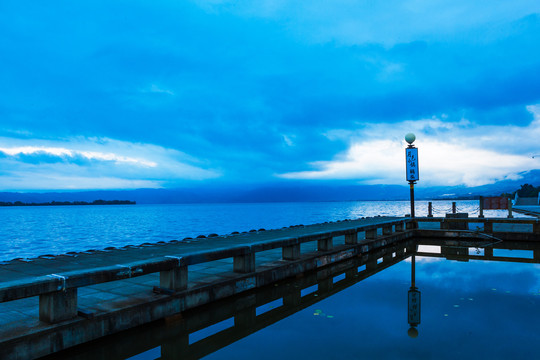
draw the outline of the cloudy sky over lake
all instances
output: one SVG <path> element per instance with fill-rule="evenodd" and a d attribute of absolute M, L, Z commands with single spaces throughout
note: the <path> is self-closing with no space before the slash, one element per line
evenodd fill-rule
<path fill-rule="evenodd" d="M 424 185 L 481 185 L 518 177 L 521 172 L 540 168 L 540 1 L 463 0 L 447 1 L 264 0 L 98 1 L 0 1 L 0 190 L 123 189 L 158 187 L 172 188 L 194 183 L 260 183 L 303 181 L 340 181 L 364 184 L 405 184 L 403 135 L 414 131 L 420 151 L 421 180 Z"/>

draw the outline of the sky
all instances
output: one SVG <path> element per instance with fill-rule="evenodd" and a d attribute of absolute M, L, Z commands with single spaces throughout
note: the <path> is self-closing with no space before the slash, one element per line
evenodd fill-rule
<path fill-rule="evenodd" d="M 286 0 L 76 1 L 1 1 L 0 6 L 0 191 L 37 191 L 97 189 L 175 188 L 193 184 L 322 183 L 329 181 L 353 184 L 405 184 L 405 133 L 416 133 L 422 186 L 477 186 L 520 177 L 540 164 L 540 1 L 464 1 L 418 0 L 406 1 L 314 0 L 298 1 Z"/>

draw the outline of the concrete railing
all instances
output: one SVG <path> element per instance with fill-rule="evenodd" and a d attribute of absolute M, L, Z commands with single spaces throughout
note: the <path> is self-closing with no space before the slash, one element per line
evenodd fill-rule
<path fill-rule="evenodd" d="M 533 234 L 540 234 L 540 219 L 525 219 L 493 218 L 476 218 L 478 217 L 463 218 L 430 217 L 421 218 L 415 218 L 416 223 L 439 223 L 442 230 L 455 229 L 455 225 L 460 224 L 483 224 L 483 232 L 493 233 L 493 224 L 531 225 L 530 230 Z"/>
<path fill-rule="evenodd" d="M 231 247 L 178 255 L 172 254 L 145 260 L 66 272 L 59 272 L 42 276 L 31 277 L 0 283 L 0 302 L 6 302 L 30 297 L 39 296 L 39 319 L 49 323 L 54 323 L 73 318 L 77 316 L 77 288 L 131 278 L 159 272 L 159 288 L 171 293 L 187 290 L 189 266 L 233 257 L 233 271 L 237 273 L 250 273 L 256 271 L 255 258 L 257 253 L 278 248 L 282 248 L 282 259 L 289 261 L 298 260 L 302 254 L 300 244 L 317 241 L 317 252 L 331 251 L 334 247 L 334 238 L 344 236 L 346 245 L 355 245 L 359 243 L 359 233 L 365 232 L 365 240 L 375 240 L 378 236 L 378 229 L 382 230 L 383 236 L 415 228 L 413 223 L 410 219 L 381 222 L 349 229 L 307 234 L 296 237 L 281 238 L 252 243 Z"/>

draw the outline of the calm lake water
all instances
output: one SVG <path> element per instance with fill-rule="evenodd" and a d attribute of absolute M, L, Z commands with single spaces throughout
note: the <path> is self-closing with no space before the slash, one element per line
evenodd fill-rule
<path fill-rule="evenodd" d="M 47 254 L 57 255 L 72 251 L 81 251 L 140 244 L 150 242 L 177 240 L 202 234 L 207 235 L 211 233 L 226 234 L 236 231 L 247 231 L 260 228 L 271 229 L 300 224 L 304 225 L 339 220 L 376 216 L 403 216 L 410 213 L 410 204 L 406 201 L 360 201 L 354 202 L 265 203 L 223 204 L 134 205 L 100 206 L 55 206 L 33 207 L 0 207 L 0 262 L 18 258 L 30 258 Z M 478 201 L 457 201 L 458 212 L 469 212 L 471 217 L 478 214 Z M 435 217 L 451 211 L 451 201 L 437 201 L 433 203 Z M 427 216 L 427 201 L 417 201 L 416 206 L 416 216 Z M 506 216 L 506 211 L 486 211 L 485 216 Z"/>
<path fill-rule="evenodd" d="M 278 358 L 301 359 L 507 359 L 514 358 L 529 359 L 538 358 L 538 341 L 540 334 L 540 288 L 539 265 L 525 264 L 510 264 L 480 261 L 467 263 L 429 258 L 416 258 L 416 285 L 421 293 L 421 323 L 418 327 L 418 338 L 408 337 L 407 308 L 407 293 L 411 285 L 410 278 L 410 258 L 318 303 L 211 354 L 207 359 L 274 359 Z M 154 359 L 151 353 L 137 359 Z"/>

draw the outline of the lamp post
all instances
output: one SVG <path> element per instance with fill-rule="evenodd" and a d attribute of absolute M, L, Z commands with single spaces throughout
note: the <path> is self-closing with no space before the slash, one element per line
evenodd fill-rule
<path fill-rule="evenodd" d="M 409 183 L 410 187 L 411 216 L 411 218 L 415 218 L 414 195 L 414 185 L 419 179 L 418 156 L 418 150 L 413 144 L 416 138 L 413 133 L 409 133 L 405 135 L 405 141 L 409 144 L 406 149 L 406 178 Z"/>

